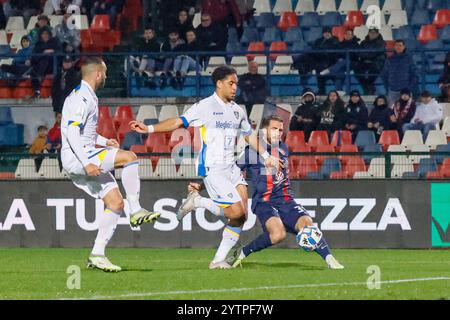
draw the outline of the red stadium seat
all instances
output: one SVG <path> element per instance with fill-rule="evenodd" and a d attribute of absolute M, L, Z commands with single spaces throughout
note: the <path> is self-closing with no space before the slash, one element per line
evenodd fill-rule
<path fill-rule="evenodd" d="M 441 167 L 440 172 L 443 177 L 450 177 L 450 158 L 445 158 Z"/>
<path fill-rule="evenodd" d="M 153 147 L 152 153 L 169 153 L 171 152 L 169 146 L 167 145 L 157 145 Z M 153 170 L 155 170 L 158 162 L 161 157 L 164 158 L 170 157 L 171 156 L 163 155 L 155 155 L 150 157 L 151 163 L 152 161 Z"/>
<path fill-rule="evenodd" d="M 42 98 L 47 98 L 51 97 L 52 93 L 52 82 L 53 76 L 49 75 L 47 75 L 42 82 L 40 88 L 40 93 Z"/>
<path fill-rule="evenodd" d="M 98 122 L 97 131 L 99 134 L 109 139 L 117 139 L 117 132 L 114 124 L 112 120 L 113 119 L 105 119 L 103 120 Z"/>
<path fill-rule="evenodd" d="M 132 145 L 130 149 L 130 151 L 134 152 L 136 154 L 147 153 L 147 149 L 145 145 Z"/>
<path fill-rule="evenodd" d="M 438 28 L 444 28 L 445 26 L 450 24 L 450 9 L 440 9 L 436 11 L 435 16 L 433 21 L 433 25 L 434 25 Z"/>
<path fill-rule="evenodd" d="M 305 136 L 303 131 L 289 131 L 286 136 L 286 138 L 285 142 L 288 146 L 289 147 L 289 151 L 292 152 L 292 151 L 295 146 L 304 145 L 305 145 Z"/>
<path fill-rule="evenodd" d="M 286 32 L 289 28 L 298 26 L 298 22 L 296 13 L 294 12 L 283 12 L 280 17 L 280 19 L 277 26 L 278 26 L 278 28 L 284 32 Z"/>
<path fill-rule="evenodd" d="M 346 130 L 339 130 L 334 132 L 332 137 L 331 144 L 332 145 L 336 147 L 340 147 L 344 145 L 351 145 L 352 143 L 352 135 L 350 131 Z"/>
<path fill-rule="evenodd" d="M 291 156 L 289 160 L 289 177 L 292 179 L 300 178 L 298 170 L 298 161 L 299 160 L 295 161 L 292 159 L 295 157 L 299 158 L 297 156 Z"/>
<path fill-rule="evenodd" d="M 441 172 L 439 171 L 435 171 L 437 172 L 427 172 L 426 175 L 426 179 L 438 179 L 443 178 L 443 176 Z"/>
<path fill-rule="evenodd" d="M 146 140 L 145 145 L 147 149 L 148 152 L 153 152 L 154 148 L 159 145 L 166 145 L 167 143 L 166 137 L 164 133 L 152 133 L 150 134 L 149 134 Z"/>
<path fill-rule="evenodd" d="M 340 40 L 338 41 L 343 41 L 347 28 L 343 26 L 333 26 L 332 31 L 333 36 L 337 37 Z"/>
<path fill-rule="evenodd" d="M 132 107 L 128 105 L 124 105 L 126 106 L 121 106 L 117 107 L 113 120 L 116 128 L 117 129 L 123 120 L 127 120 L 130 121 L 135 119 L 133 112 Z"/>
<path fill-rule="evenodd" d="M 175 146 L 179 145 L 182 146 L 191 146 L 191 137 L 190 133 L 187 129 L 181 128 L 179 128 L 172 132 L 169 141 L 169 146 L 171 151 Z"/>
<path fill-rule="evenodd" d="M 252 53 L 246 55 L 248 60 L 250 61 L 254 59 L 256 55 L 262 55 L 265 49 L 264 43 L 262 42 L 250 42 L 248 47 L 247 51 L 250 51 L 261 52 L 261 54 Z"/>
<path fill-rule="evenodd" d="M 283 41 L 275 41 L 277 42 L 272 42 L 270 46 L 269 51 L 273 52 L 274 51 L 287 51 L 288 49 L 287 43 Z M 286 55 L 286 53 L 271 53 L 269 56 L 272 61 L 275 61 L 278 56 L 282 55 Z"/>
<path fill-rule="evenodd" d="M 308 142 L 308 145 L 314 148 L 320 145 L 327 145 L 331 144 L 329 142 L 328 132 L 326 131 L 312 131 Z"/>
<path fill-rule="evenodd" d="M 13 90 L 12 88 L 8 86 L 7 82 L 4 80 L 0 80 L 0 99 L 8 99 L 13 98 Z"/>
<path fill-rule="evenodd" d="M 334 147 L 331 145 L 318 145 L 316 149 L 316 152 L 321 153 L 334 153 L 335 151 Z M 321 166 L 324 160 L 327 158 L 336 157 L 332 155 L 317 155 L 316 158 L 318 165 Z"/>
<path fill-rule="evenodd" d="M 119 140 L 119 144 L 121 145 L 125 137 L 126 133 L 130 132 L 131 130 L 130 125 L 129 127 L 129 122 L 126 118 L 125 120 L 122 120 L 117 131 L 118 138 Z"/>
<path fill-rule="evenodd" d="M 99 106 L 99 120 L 102 119 L 111 119 L 111 117 L 110 108 L 107 106 Z"/>
<path fill-rule="evenodd" d="M 309 145 L 303 144 L 297 144 L 292 147 L 292 151 L 289 152 L 311 153 L 311 147 Z"/>
<path fill-rule="evenodd" d="M 400 138 L 397 130 L 384 130 L 381 135 L 378 143 L 382 145 L 383 149 L 383 151 L 387 151 L 388 147 L 391 145 L 398 145 L 402 142 L 400 142 Z"/>
<path fill-rule="evenodd" d="M 298 159 L 298 164 L 297 168 L 299 177 L 303 178 L 306 177 L 309 172 L 318 172 L 319 170 L 316 160 L 314 156 L 299 156 Z"/>
<path fill-rule="evenodd" d="M 343 26 L 347 28 L 353 29 L 364 24 L 364 17 L 362 12 L 360 11 L 349 11 L 344 22 Z"/>
<path fill-rule="evenodd" d="M 104 14 L 98 14 L 96 15 L 95 15 L 92 21 L 90 29 L 94 31 L 97 31 L 102 32 L 110 30 L 110 25 L 109 16 Z"/>
<path fill-rule="evenodd" d="M 143 10 L 142 1 L 140 0 L 127 0 L 123 8 L 122 13 L 126 16 L 131 15 L 129 16 L 142 17 L 143 15 Z"/>
<path fill-rule="evenodd" d="M 334 172 L 330 173 L 330 179 L 344 179 L 348 178 L 348 176 L 347 172 L 343 171 L 337 171 L 339 172 Z"/>
<path fill-rule="evenodd" d="M 427 24 L 429 25 L 423 25 L 421 28 L 417 37 L 417 40 L 421 42 L 423 44 L 425 44 L 430 41 L 439 39 L 438 38 L 438 34 L 436 26 L 432 24 Z"/>
<path fill-rule="evenodd" d="M 34 94 L 34 90 L 32 89 L 31 80 L 23 80 L 25 81 L 20 81 L 16 86 L 13 92 L 13 98 L 16 99 L 22 99 L 32 97 Z"/>
<path fill-rule="evenodd" d="M 11 180 L 15 179 L 15 173 L 13 172 L 0 172 L 0 180 Z"/>
<path fill-rule="evenodd" d="M 104 50 L 108 50 L 111 51 L 115 45 L 119 45 L 120 43 L 121 37 L 121 33 L 118 31 L 110 30 L 112 31 L 103 32 L 91 31 L 91 35 L 92 43 L 88 48 L 88 50 L 92 50 L 94 52 L 98 51 L 103 52 Z"/>
<path fill-rule="evenodd" d="M 353 177 L 354 173 L 360 171 L 367 171 L 367 169 L 364 161 L 361 157 L 355 156 L 352 157 L 347 159 L 347 161 L 344 166 L 343 171 L 345 171 L 346 172 L 348 177 Z"/>
<path fill-rule="evenodd" d="M 355 145 L 344 145 L 340 147 L 339 151 L 344 153 L 345 152 L 353 152 L 357 153 L 359 151 L 357 146 Z M 348 160 L 349 159 L 355 157 L 354 155 L 340 155 L 339 158 L 341 160 L 342 164 L 345 164 Z"/>

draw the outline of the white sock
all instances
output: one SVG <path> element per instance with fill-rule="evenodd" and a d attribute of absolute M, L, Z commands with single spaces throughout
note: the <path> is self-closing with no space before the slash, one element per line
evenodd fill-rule
<path fill-rule="evenodd" d="M 224 216 L 224 208 L 219 207 L 212 199 L 203 197 L 198 197 L 194 199 L 194 205 L 196 208 L 200 207 L 206 209 L 212 213 L 217 216 Z"/>
<path fill-rule="evenodd" d="M 242 229 L 241 227 L 237 227 L 229 226 L 227 225 L 224 230 L 222 236 L 222 240 L 217 251 L 215 256 L 213 260 L 213 263 L 224 261 L 226 257 L 229 252 L 239 239 L 240 233 Z"/>
<path fill-rule="evenodd" d="M 126 193 L 126 199 L 129 205 L 131 214 L 141 210 L 139 199 L 140 188 L 139 167 L 139 162 L 135 161 L 125 165 L 122 171 L 122 183 Z"/>
<path fill-rule="evenodd" d="M 92 250 L 92 255 L 100 255 L 105 256 L 105 248 L 109 241 L 112 237 L 116 228 L 118 220 L 121 214 L 122 213 L 117 213 L 111 210 L 106 208 L 99 218 L 99 224 L 97 236 L 95 240 L 94 246 Z"/>

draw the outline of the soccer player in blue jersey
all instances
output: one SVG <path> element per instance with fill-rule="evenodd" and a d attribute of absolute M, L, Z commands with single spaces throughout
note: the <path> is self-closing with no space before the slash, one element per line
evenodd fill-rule
<path fill-rule="evenodd" d="M 287 145 L 280 140 L 283 133 L 283 120 L 278 115 L 274 114 L 264 118 L 262 125 L 262 134 L 267 150 L 271 155 L 275 155 L 283 160 L 284 166 L 278 171 L 266 167 L 258 154 L 252 148 L 246 147 L 244 155 L 238 160 L 238 166 L 250 176 L 255 190 L 252 196 L 252 211 L 258 217 L 264 232 L 250 243 L 242 248 L 235 251 L 231 258 L 231 263 L 233 267 L 241 266 L 243 260 L 252 253 L 262 250 L 278 243 L 285 239 L 287 231 L 296 235 L 304 226 L 313 226 L 313 221 L 305 209 L 294 201 L 293 193 L 290 185 L 288 159 L 289 154 Z M 334 258 L 323 235 L 315 250 L 326 262 L 330 269 L 343 269 L 344 267 Z"/>

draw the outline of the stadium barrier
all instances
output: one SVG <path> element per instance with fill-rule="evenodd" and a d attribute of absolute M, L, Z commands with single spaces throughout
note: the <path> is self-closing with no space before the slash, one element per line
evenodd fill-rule
<path fill-rule="evenodd" d="M 450 183 L 441 183 L 413 180 L 393 180 L 388 183 L 384 180 L 348 181 L 330 181 L 293 181 L 294 199 L 305 208 L 325 234 L 331 247 L 336 248 L 429 248 L 450 246 L 447 228 L 450 209 Z M 0 181 L 0 191 L 2 198 L 0 205 L 0 247 L 90 247 L 96 235 L 96 214 L 103 211 L 103 201 L 93 199 L 77 188 L 69 181 Z M 118 227 L 110 245 L 114 247 L 193 247 L 197 248 L 216 247 L 220 240 L 223 221 L 202 209 L 198 209 L 180 222 L 176 219 L 176 210 L 187 193 L 187 182 L 162 180 L 158 181 L 143 181 L 141 187 L 141 202 L 144 207 L 162 213 L 161 218 L 153 225 L 144 225 L 138 230 L 132 230 L 125 215 L 120 218 Z M 246 243 L 260 233 L 261 229 L 255 215 L 250 212 L 241 240 Z M 297 247 L 292 234 L 279 247 Z"/>

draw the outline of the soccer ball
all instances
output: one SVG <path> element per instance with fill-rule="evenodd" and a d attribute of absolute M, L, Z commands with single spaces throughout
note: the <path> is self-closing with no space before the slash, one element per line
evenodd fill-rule
<path fill-rule="evenodd" d="M 304 226 L 299 232 L 296 237 L 296 240 L 299 246 L 303 249 L 308 252 L 313 251 L 315 250 L 322 237 L 322 233 L 317 227 L 313 226 Z"/>

